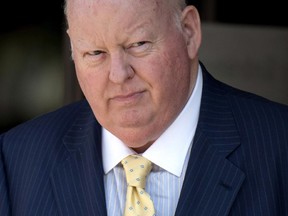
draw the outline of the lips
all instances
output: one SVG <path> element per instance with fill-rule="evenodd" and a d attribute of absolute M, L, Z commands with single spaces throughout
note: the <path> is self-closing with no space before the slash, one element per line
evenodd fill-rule
<path fill-rule="evenodd" d="M 136 91 L 134 92 L 133 92 L 125 94 L 120 94 L 111 98 L 112 101 L 123 103 L 131 103 L 136 102 L 141 98 L 145 91 Z"/>

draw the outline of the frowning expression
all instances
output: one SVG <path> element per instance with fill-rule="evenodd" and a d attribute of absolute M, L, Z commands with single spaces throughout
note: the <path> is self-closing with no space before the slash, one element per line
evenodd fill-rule
<path fill-rule="evenodd" d="M 185 104 L 191 93 L 194 80 L 191 74 L 191 61 L 187 49 L 187 41 L 180 27 L 176 25 L 174 11 L 162 0 L 147 0 L 143 1 L 129 0 L 100 0 L 96 1 L 86 0 L 72 0 L 68 5 L 67 17 L 69 25 L 68 33 L 70 37 L 73 55 L 78 79 L 83 92 L 100 124 L 118 137 L 130 147 L 137 148 L 153 142 L 171 123 L 177 116 Z"/>

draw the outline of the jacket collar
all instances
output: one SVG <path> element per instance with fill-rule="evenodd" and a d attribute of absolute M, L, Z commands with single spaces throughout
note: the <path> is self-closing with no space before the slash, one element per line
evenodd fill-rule
<path fill-rule="evenodd" d="M 79 115 L 72 126 L 67 132 L 63 139 L 64 145 L 66 148 L 63 153 L 64 157 L 52 174 L 51 177 L 54 193 L 60 214 L 61 215 L 96 215 L 102 216 L 106 215 L 106 205 L 104 192 L 103 171 L 101 151 L 101 127 L 96 121 L 94 116 L 87 102 L 85 102 L 79 111 Z"/>
<path fill-rule="evenodd" d="M 228 156 L 240 146 L 240 139 L 226 92 L 226 86 L 215 80 L 206 70 L 201 63 L 203 71 L 203 89 L 200 112 L 199 120 L 196 132 L 188 166 L 180 197 L 175 215 L 179 216 L 186 215 L 219 215 L 223 216 L 227 215 L 245 178 L 245 174 L 228 160 Z"/>
<path fill-rule="evenodd" d="M 227 159 L 240 145 L 240 139 L 226 92 L 225 86 L 212 78 L 202 64 L 203 72 L 203 89 L 199 120 L 190 157 L 185 179 L 175 215 L 211 215 L 211 212 L 217 212 L 214 214 L 223 216 L 227 215 L 245 178 L 245 174 Z M 106 215 L 106 208 L 103 177 L 104 173 L 103 171 L 101 151 L 101 127 L 97 122 L 89 106 L 86 101 L 79 112 L 79 116 L 66 134 L 63 140 L 66 150 L 63 152 L 64 158 L 51 176 L 51 180 L 57 205 L 61 215 Z"/>

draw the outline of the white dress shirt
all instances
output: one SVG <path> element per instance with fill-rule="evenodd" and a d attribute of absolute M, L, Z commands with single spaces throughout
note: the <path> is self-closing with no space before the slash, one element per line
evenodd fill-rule
<path fill-rule="evenodd" d="M 151 173 L 147 176 L 145 189 L 150 196 L 154 203 L 155 210 L 157 215 L 173 216 L 175 213 L 185 175 L 186 170 L 190 156 L 190 151 L 192 147 L 193 139 L 197 125 L 199 116 L 203 82 L 201 66 L 199 66 L 196 83 L 192 93 L 187 103 L 181 112 L 175 120 L 157 140 L 141 155 L 153 162 L 153 167 Z M 136 154 L 133 150 L 128 147 L 120 140 L 108 131 L 103 128 L 102 133 L 102 147 L 103 163 L 105 175 L 104 178 L 106 201 L 108 216 L 122 216 L 124 211 L 127 185 L 124 171 L 120 161 L 130 154 Z"/>

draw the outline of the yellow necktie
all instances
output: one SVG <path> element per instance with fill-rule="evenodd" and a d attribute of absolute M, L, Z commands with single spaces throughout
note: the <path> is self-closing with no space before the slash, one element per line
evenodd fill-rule
<path fill-rule="evenodd" d="M 150 161 L 143 157 L 136 155 L 130 155 L 121 161 L 123 165 L 126 174 L 127 184 L 126 206 L 125 207 L 124 216 L 151 216 L 155 215 L 155 211 L 153 203 L 148 193 L 145 191 L 146 177 L 152 169 L 152 165 Z"/>

